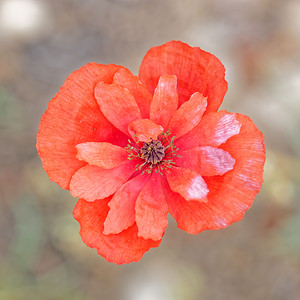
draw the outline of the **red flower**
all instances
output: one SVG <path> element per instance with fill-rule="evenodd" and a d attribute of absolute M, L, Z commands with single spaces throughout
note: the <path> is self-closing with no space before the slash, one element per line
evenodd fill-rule
<path fill-rule="evenodd" d="M 168 212 L 176 219 L 179 228 L 193 234 L 209 229 L 220 229 L 240 220 L 261 188 L 265 153 L 263 135 L 247 116 L 223 111 L 217 111 L 227 90 L 227 83 L 224 78 L 225 69 L 219 60 L 211 54 L 183 43 L 172 41 L 158 47 L 151 48 L 143 60 L 138 78 L 125 68 L 115 65 L 87 64 L 70 75 L 58 93 L 50 102 L 47 110 L 42 117 L 37 138 L 37 149 L 45 170 L 51 179 L 80 199 L 76 204 L 73 214 L 81 226 L 80 236 L 88 246 L 96 249 L 106 260 L 120 264 L 139 260 L 146 251 L 159 245 L 168 223 Z"/>

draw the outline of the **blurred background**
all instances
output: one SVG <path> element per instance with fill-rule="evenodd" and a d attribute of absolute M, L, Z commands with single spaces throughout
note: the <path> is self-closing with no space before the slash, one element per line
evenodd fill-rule
<path fill-rule="evenodd" d="M 0 238 L 0 300 L 53 300 L 92 300 L 96 299 L 129 300 L 221 300 L 225 299 L 238 300 L 300 300 L 300 211 L 299 207 L 300 175 L 300 0 L 294 0 L 104 0 L 0 0 Z M 39 121 L 49 102 L 70 73 L 88 62 L 113 63 L 125 66 L 137 75 L 141 60 L 149 48 L 174 39 L 183 41 L 215 54 L 227 68 L 226 78 L 229 83 L 229 90 L 222 105 L 223 109 L 249 115 L 265 135 L 267 154 L 263 188 L 243 220 L 223 230 L 204 232 L 194 237 L 178 229 L 172 218 L 160 247 L 147 252 L 140 262 L 119 266 L 107 262 L 83 244 L 78 233 L 79 225 L 71 216 L 76 200 L 48 179 L 36 152 L 35 145 Z"/>

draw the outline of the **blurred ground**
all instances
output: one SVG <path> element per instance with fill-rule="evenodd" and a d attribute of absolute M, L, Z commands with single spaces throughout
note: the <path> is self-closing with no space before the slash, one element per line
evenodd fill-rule
<path fill-rule="evenodd" d="M 296 0 L 231 0 L 225 1 L 199 0 L 54 0 L 50 1 L 18 0 L 0 0 L 0 243 L 0 300 L 57 300 L 92 300 L 96 299 L 129 300 L 176 299 L 195 300 L 254 300 L 300 300 L 300 211 L 299 207 L 300 179 L 300 2 Z M 108 263 L 81 242 L 78 232 L 80 227 L 71 215 L 76 200 L 49 180 L 36 153 L 35 140 L 40 117 L 68 74 L 88 62 L 123 64 L 137 74 L 141 60 L 148 49 L 172 39 L 181 40 L 217 55 L 226 67 L 229 86 L 222 108 L 249 115 L 265 135 L 267 151 L 265 182 L 251 209 L 242 221 L 224 230 L 207 232 L 193 237 L 178 229 L 174 221 L 170 220 L 170 225 L 159 248 L 150 250 L 139 263 L 119 266 Z"/>

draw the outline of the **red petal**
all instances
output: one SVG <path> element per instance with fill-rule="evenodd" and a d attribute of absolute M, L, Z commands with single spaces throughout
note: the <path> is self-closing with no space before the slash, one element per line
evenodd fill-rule
<path fill-rule="evenodd" d="M 137 119 L 141 119 L 141 114 L 139 108 L 135 99 L 132 95 L 127 89 L 115 84 L 106 84 L 100 81 L 95 88 L 95 97 L 97 100 L 101 110 L 107 119 L 116 127 L 126 134 L 128 134 L 128 124 L 133 121 Z"/>
<path fill-rule="evenodd" d="M 142 117 L 143 118 L 149 118 L 150 105 L 152 100 L 152 96 L 145 86 L 139 81 L 138 77 L 134 76 L 130 71 L 124 68 L 115 73 L 113 80 L 113 83 L 115 83 L 123 87 L 128 89 L 129 91 L 134 97 L 139 107 Z"/>
<path fill-rule="evenodd" d="M 158 136 L 158 135 L 162 133 L 164 129 L 162 126 L 156 124 L 150 120 L 148 119 L 140 119 L 142 120 L 137 120 L 130 123 L 128 127 L 128 130 L 130 134 L 135 141 L 148 142 L 152 140 L 150 139 L 157 140 Z"/>
<path fill-rule="evenodd" d="M 123 67 L 112 65 L 100 65 L 95 63 L 91 63 L 86 65 L 74 72 L 68 77 L 58 93 L 50 102 L 46 111 L 42 116 L 37 137 L 37 150 L 42 161 L 44 169 L 48 174 L 51 180 L 57 183 L 63 188 L 68 189 L 72 175 L 80 168 L 87 163 L 80 161 L 76 158 L 77 151 L 75 147 L 77 144 L 89 141 L 105 141 L 110 142 L 116 140 L 119 145 L 126 145 L 127 139 L 125 135 L 110 124 L 102 114 L 94 97 L 94 86 L 100 81 L 111 82 L 114 73 Z"/>
<path fill-rule="evenodd" d="M 180 148 L 181 150 L 198 147 L 199 146 L 212 146 L 216 147 L 224 143 L 233 136 L 238 134 L 240 130 L 241 125 L 236 118 L 236 115 L 233 113 L 229 113 L 226 111 L 216 112 L 210 113 L 204 116 L 199 124 L 195 128 L 185 135 L 176 141 L 176 146 Z"/>
<path fill-rule="evenodd" d="M 194 93 L 188 101 L 182 104 L 182 105 L 176 112 L 173 116 L 170 122 L 169 127 L 171 133 L 178 138 L 185 134 L 191 130 L 198 125 L 207 106 L 207 98 L 202 95 L 198 93 Z"/>
<path fill-rule="evenodd" d="M 191 233 L 195 234 L 208 229 L 218 229 L 229 226 L 232 223 L 241 220 L 246 210 L 249 209 L 256 195 L 260 191 L 263 180 L 263 170 L 265 159 L 264 139 L 262 133 L 257 129 L 255 125 L 247 116 L 236 114 L 236 118 L 242 125 L 240 133 L 229 139 L 222 147 L 226 151 L 234 158 L 236 162 L 233 169 L 222 176 L 206 177 L 205 179 L 209 189 L 208 202 L 204 203 L 187 202 L 175 193 L 167 192 L 168 203 L 170 212 L 177 221 L 178 227 Z"/>
<path fill-rule="evenodd" d="M 194 170 L 203 176 L 207 176 L 222 175 L 229 171 L 233 169 L 235 163 L 235 159 L 227 152 L 222 149 L 217 148 L 208 146 L 200 147 L 193 148 L 180 152 L 181 157 L 175 158 L 176 165 Z"/>
<path fill-rule="evenodd" d="M 104 234 L 117 234 L 121 232 L 131 226 L 135 223 L 135 208 L 136 200 L 140 192 L 143 188 L 146 182 L 149 178 L 149 174 L 147 173 L 145 174 L 140 174 L 124 184 L 114 195 L 109 204 L 110 210 L 104 223 Z"/>
<path fill-rule="evenodd" d="M 103 232 L 104 227 L 103 224 L 106 218 L 109 209 L 107 204 L 110 199 L 103 199 L 91 203 L 83 200 L 79 200 L 76 205 L 73 212 L 74 218 L 81 224 L 80 234 L 84 243 L 91 248 L 96 248 L 99 255 L 103 256 L 106 260 L 117 264 L 121 264 L 139 261 L 142 257 L 144 253 L 153 247 L 159 247 L 160 241 L 145 240 L 137 236 L 137 232 L 138 230 L 136 225 L 132 226 L 126 230 L 118 234 L 112 235 L 104 235 Z"/>
<path fill-rule="evenodd" d="M 125 162 L 128 162 L 127 158 L 128 154 L 125 149 L 115 145 L 109 143 L 103 142 L 99 143 L 95 142 L 89 142 L 85 143 L 81 143 L 76 146 L 78 153 L 77 158 L 86 162 L 90 165 L 97 166 L 106 169 L 111 169 L 116 167 L 120 165 Z"/>
<path fill-rule="evenodd" d="M 150 108 L 150 119 L 154 122 L 166 128 L 172 116 L 176 111 L 178 106 L 177 83 L 176 76 L 172 75 L 165 75 L 160 77 L 156 88 L 154 92 L 153 100 L 152 100 Z"/>
<path fill-rule="evenodd" d="M 129 162 L 113 169 L 103 169 L 96 166 L 92 166 L 88 165 L 78 170 L 73 176 L 71 180 L 70 186 L 70 190 L 73 197 L 78 197 L 83 198 L 87 201 L 94 201 L 98 199 L 102 199 L 107 197 L 111 195 L 127 181 L 130 176 L 134 171 L 134 162 Z"/>
<path fill-rule="evenodd" d="M 173 166 L 172 168 L 166 171 L 167 179 L 170 186 L 173 191 L 178 193 L 182 196 L 188 201 L 192 200 L 202 202 L 208 202 L 206 197 L 209 191 L 205 182 L 201 176 L 196 172 L 192 170 L 184 168 L 176 167 Z"/>
<path fill-rule="evenodd" d="M 224 78 L 225 73 L 225 69 L 221 62 L 213 55 L 204 51 L 197 47 L 193 48 L 186 44 L 178 41 L 172 41 L 160 46 L 151 48 L 145 56 L 140 67 L 139 78 L 147 87 L 149 91 L 153 94 L 158 82 L 160 76 L 165 74 L 177 76 L 178 84 L 177 88 L 179 99 L 179 107 L 184 102 L 188 100 L 193 93 L 198 92 L 208 97 L 208 103 L 207 112 L 213 111 L 217 111 L 222 101 L 227 90 L 227 83 Z"/>
<path fill-rule="evenodd" d="M 136 221 L 138 228 L 138 236 L 145 238 L 143 239 L 159 240 L 161 239 L 168 224 L 168 208 L 166 200 L 161 185 L 161 175 L 153 173 L 150 179 L 142 190 L 137 199 L 135 208 L 136 212 Z"/>

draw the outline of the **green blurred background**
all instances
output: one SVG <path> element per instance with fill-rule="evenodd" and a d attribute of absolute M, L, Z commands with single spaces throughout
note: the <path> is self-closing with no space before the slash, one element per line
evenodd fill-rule
<path fill-rule="evenodd" d="M 300 300 L 300 213 L 299 204 L 300 180 L 300 0 L 202 0 L 48 0 L 0 0 L 0 233 L 0 300 L 33 300 L 37 299 L 82 300 L 106 299 L 119 300 L 221 300 L 225 299 L 236 300 Z M 186 42 L 193 46 L 198 46 L 218 56 L 227 69 L 226 78 L 229 83 L 229 90 L 222 105 L 224 109 L 249 115 L 265 135 L 267 154 L 263 188 L 242 221 L 220 231 L 211 231 L 192 236 L 176 228 L 176 224 L 172 219 L 160 247 L 149 251 L 140 262 L 119 266 L 109 263 L 81 242 L 78 223 L 71 216 L 76 200 L 49 180 L 36 153 L 35 142 L 40 117 L 68 74 L 89 62 L 122 64 L 137 74 L 141 60 L 149 48 L 174 39 Z"/>

